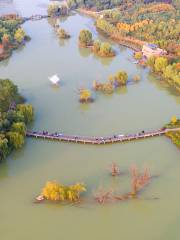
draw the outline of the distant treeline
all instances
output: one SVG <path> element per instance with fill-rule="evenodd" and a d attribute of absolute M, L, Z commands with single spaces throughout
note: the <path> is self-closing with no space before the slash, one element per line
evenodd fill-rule
<path fill-rule="evenodd" d="M 128 5 L 140 3 L 145 4 L 156 2 L 166 3 L 170 3 L 177 4 L 178 1 L 168 0 L 127 0 L 129 1 L 125 0 L 68 0 L 68 5 L 72 8 L 85 7 L 89 9 L 99 10 L 110 9 L 116 7 L 120 5 L 125 5 L 130 6 Z"/>

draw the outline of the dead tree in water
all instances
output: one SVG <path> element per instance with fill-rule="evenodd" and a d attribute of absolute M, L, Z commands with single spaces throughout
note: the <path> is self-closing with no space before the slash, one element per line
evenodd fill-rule
<path fill-rule="evenodd" d="M 132 166 L 131 169 L 131 189 L 132 187 L 131 194 L 135 196 L 136 196 L 139 191 L 149 182 L 151 177 L 150 178 L 150 173 L 148 169 L 146 167 L 144 170 L 143 174 L 141 174 L 139 173 L 137 168 L 136 166 Z"/>
<path fill-rule="evenodd" d="M 111 190 L 105 190 L 101 187 L 99 187 L 97 191 L 94 193 L 94 197 L 97 202 L 101 204 L 107 203 L 108 202 L 112 202 L 114 200 L 113 191 Z"/>
<path fill-rule="evenodd" d="M 151 178 L 149 170 L 146 167 L 144 170 L 142 174 L 140 174 L 136 166 L 132 166 L 130 171 L 131 173 L 131 191 L 121 195 L 113 193 L 113 190 L 104 190 L 102 187 L 98 189 L 96 193 L 94 195 L 95 200 L 99 203 L 102 204 L 109 202 L 116 201 L 120 201 L 129 200 L 137 196 L 140 191 L 141 190 L 148 184 Z M 117 166 L 116 164 L 112 164 L 111 168 L 111 172 L 112 176 L 117 176 L 115 175 L 119 174 L 119 167 L 117 172 Z"/>
<path fill-rule="evenodd" d="M 120 170 L 117 164 L 116 163 L 112 163 L 110 167 L 109 166 L 109 170 L 112 176 L 116 176 L 120 174 Z"/>

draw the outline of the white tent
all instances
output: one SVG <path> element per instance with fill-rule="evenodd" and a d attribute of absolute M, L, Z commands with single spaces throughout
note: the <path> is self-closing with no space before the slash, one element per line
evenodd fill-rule
<path fill-rule="evenodd" d="M 54 83 L 55 85 L 59 83 L 60 80 L 58 76 L 56 75 L 51 76 L 53 77 L 49 77 L 49 79 L 53 85 Z"/>

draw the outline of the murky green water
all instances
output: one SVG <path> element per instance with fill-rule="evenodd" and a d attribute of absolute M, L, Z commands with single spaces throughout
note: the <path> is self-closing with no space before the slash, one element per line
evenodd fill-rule
<path fill-rule="evenodd" d="M 160 137 L 143 141 L 107 146 L 93 146 L 46 142 L 28 139 L 24 148 L 12 154 L 5 162 L 0 165 L 0 240 L 22 240 L 41 239 L 45 240 L 94 239 L 107 240 L 111 239 L 160 240 L 179 240 L 180 200 L 180 191 L 179 187 L 180 177 L 180 167 L 179 150 L 164 137 Z M 70 40 L 59 42 L 51 26 L 46 20 L 27 23 L 23 26 L 32 39 L 25 47 L 15 52 L 10 59 L 0 64 L 0 78 L 12 78 L 21 91 L 34 106 L 36 111 L 36 119 L 32 128 L 41 130 L 60 131 L 71 134 L 102 135 L 117 133 L 135 132 L 144 129 L 151 129 L 160 127 L 174 115 L 178 115 L 180 111 L 179 98 L 169 92 L 153 78 L 148 76 L 147 70 L 142 69 L 131 62 L 132 51 L 115 45 L 118 56 L 112 59 L 105 59 L 97 58 L 87 50 L 79 50 L 77 46 L 78 33 L 83 28 L 87 28 L 97 35 L 90 18 L 75 15 L 61 21 L 61 25 L 73 35 Z M 47 180 L 56 180 L 67 184 L 78 181 L 84 181 L 88 187 L 88 195 L 101 184 L 105 186 L 110 186 L 120 191 L 129 190 L 128 175 L 113 179 L 107 174 L 107 166 L 113 161 L 117 162 L 122 170 L 127 172 L 130 166 L 135 163 L 141 168 L 148 165 L 153 175 L 158 175 L 145 190 L 142 195 L 143 199 L 109 205 L 101 206 L 89 202 L 81 207 L 65 206 L 54 204 L 34 205 L 33 200 Z M 108 75 L 122 69 L 128 71 L 129 76 L 140 75 L 142 79 L 140 83 L 129 86 L 125 89 L 118 91 L 112 96 L 97 95 L 95 103 L 81 106 L 78 101 L 77 88 L 82 87 L 91 87 L 93 79 L 105 81 Z M 34 13 L 45 13 L 45 8 L 47 1 L 24 0 L 14 0 L 14 9 L 23 15 L 30 15 Z M 59 89 L 54 89 L 49 85 L 48 77 L 56 73 L 61 76 L 63 83 Z M 159 200 L 143 200 L 156 196 Z"/>

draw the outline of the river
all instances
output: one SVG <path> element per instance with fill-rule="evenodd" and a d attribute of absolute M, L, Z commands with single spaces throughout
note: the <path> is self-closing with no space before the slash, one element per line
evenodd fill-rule
<path fill-rule="evenodd" d="M 178 184 L 180 180 L 179 170 L 180 166 L 179 151 L 166 137 L 160 137 L 123 144 L 103 146 L 93 146 L 43 141 L 28 138 L 24 148 L 15 152 L 4 162 L 0 166 L 0 240 L 24 240 L 40 239 L 47 240 L 92 239 L 107 240 L 111 239 L 158 240 L 178 240 L 180 232 L 179 228 L 180 210 L 180 189 Z M 132 63 L 132 50 L 113 44 L 118 56 L 111 59 L 104 59 L 94 56 L 88 49 L 83 50 L 78 48 L 78 34 L 81 29 L 91 29 L 95 38 L 103 39 L 95 30 L 92 19 L 75 13 L 71 17 L 60 19 L 60 25 L 72 35 L 71 39 L 63 41 L 58 40 L 50 23 L 46 20 L 25 23 L 23 27 L 32 39 L 25 47 L 14 52 L 11 58 L 0 63 L 0 78 L 10 78 L 18 85 L 21 92 L 35 108 L 36 118 L 30 129 L 64 132 L 68 134 L 89 135 L 106 135 L 118 133 L 133 133 L 143 130 L 158 129 L 174 115 L 179 115 L 180 105 L 180 97 L 169 91 L 144 69 Z M 42 204 L 33 204 L 33 198 L 38 195 L 47 180 L 56 180 L 65 184 L 70 184 L 78 181 L 86 183 L 88 190 L 86 195 L 90 197 L 93 191 L 101 185 L 123 192 L 130 190 L 130 182 L 128 171 L 132 164 L 136 164 L 141 169 L 146 166 L 151 170 L 151 174 L 156 176 L 147 187 L 139 199 L 99 206 L 92 201 L 86 203 L 81 206 L 73 206 L 48 203 Z M 106 81 L 109 75 L 120 70 L 124 70 L 128 72 L 130 78 L 138 73 L 141 77 L 141 81 L 126 88 L 117 91 L 111 96 L 96 94 L 94 103 L 82 106 L 78 101 L 78 88 L 83 87 L 91 88 L 93 80 Z M 0 13 L 6 13 L 10 9 L 24 16 L 46 12 L 47 0 L 16 0 L 6 3 L 0 5 Z M 106 168 L 113 162 L 115 162 L 120 166 L 120 170 L 125 173 L 116 178 L 110 177 Z M 52 88 L 49 83 L 48 77 L 56 73 L 61 77 L 62 81 L 60 88 Z"/>

